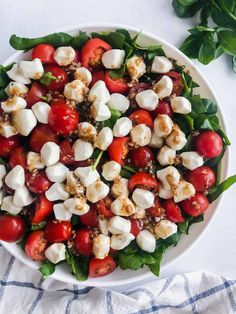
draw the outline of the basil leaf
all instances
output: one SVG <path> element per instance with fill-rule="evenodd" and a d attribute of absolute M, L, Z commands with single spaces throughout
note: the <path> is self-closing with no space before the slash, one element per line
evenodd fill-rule
<path fill-rule="evenodd" d="M 193 4 L 199 1 L 200 0 L 178 0 L 180 4 L 184 6 L 188 6 Z"/>
<path fill-rule="evenodd" d="M 66 254 L 66 262 L 71 266 L 72 272 L 79 281 L 84 281 L 87 279 L 88 275 L 88 265 L 89 259 L 85 257 L 79 256 L 81 257 L 77 257 L 73 255 L 67 249 Z"/>
<path fill-rule="evenodd" d="M 234 175 L 228 178 L 217 186 L 215 187 L 213 191 L 210 190 L 207 196 L 208 199 L 210 203 L 214 202 L 218 197 L 235 183 L 236 183 L 236 175 Z"/>
<path fill-rule="evenodd" d="M 5 88 L 9 82 L 10 80 L 6 72 L 7 72 L 6 68 L 4 66 L 0 64 L 0 88 Z"/>
<path fill-rule="evenodd" d="M 79 50 L 83 47 L 83 46 L 90 38 L 87 34 L 86 32 L 80 31 L 78 35 L 73 38 L 70 44 L 71 44 L 71 46 Z"/>
<path fill-rule="evenodd" d="M 4 88 L 0 89 L 0 99 L 2 100 L 4 100 L 9 97 L 8 96 L 6 93 Z"/>
<path fill-rule="evenodd" d="M 46 221 L 43 221 L 37 224 L 32 224 L 31 229 L 33 231 L 37 230 L 41 230 L 45 227 L 46 223 Z"/>
<path fill-rule="evenodd" d="M 194 59 L 196 59 L 198 56 L 198 52 L 202 44 L 202 38 L 201 36 L 191 35 L 188 37 L 187 37 L 180 47 L 179 49 L 186 55 L 191 58 Z"/>
<path fill-rule="evenodd" d="M 92 38 L 100 38 L 104 40 L 109 43 L 112 47 L 118 49 L 122 49 L 124 48 L 124 44 L 126 39 L 126 35 L 123 34 L 123 33 L 115 31 L 116 32 L 102 33 L 92 32 L 91 34 Z"/>
<path fill-rule="evenodd" d="M 220 44 L 224 50 L 226 52 L 233 55 L 236 55 L 236 31 L 224 30 L 218 32 L 218 39 Z"/>
<path fill-rule="evenodd" d="M 216 45 L 214 41 L 213 34 L 207 32 L 204 36 L 203 43 L 200 48 L 199 51 L 198 55 L 198 59 L 202 64 L 206 65 L 210 63 L 215 57 Z"/>
<path fill-rule="evenodd" d="M 203 104 L 205 108 L 207 113 L 210 114 L 216 114 L 218 109 L 217 106 L 217 104 L 212 101 L 212 100 L 204 98 L 201 99 Z"/>
<path fill-rule="evenodd" d="M 215 115 L 208 115 L 200 114 L 197 118 L 196 120 L 195 118 L 195 123 L 196 129 L 209 129 L 215 131 L 217 131 L 219 129 L 220 125 L 218 117 Z"/>
<path fill-rule="evenodd" d="M 191 5 L 185 6 L 180 3 L 180 0 L 173 0 L 172 3 L 172 7 L 173 7 L 176 14 L 178 16 L 182 18 L 185 18 L 194 16 L 196 12 L 200 10 L 204 4 L 200 1 L 199 0 Z"/>
<path fill-rule="evenodd" d="M 217 7 L 217 5 L 211 7 L 211 17 L 214 22 L 219 26 L 229 28 L 236 28 L 236 22 L 234 17 L 234 13 L 233 15 L 229 15 L 228 12 L 227 12 L 220 7 Z M 220 5 L 220 2 L 219 3 Z"/>
<path fill-rule="evenodd" d="M 236 73 L 236 56 L 233 56 L 232 59 L 232 67 L 234 72 Z"/>
<path fill-rule="evenodd" d="M 196 217 L 188 216 L 185 217 L 185 221 L 184 222 L 178 223 L 178 229 L 181 234 L 187 234 L 189 233 L 189 229 L 192 224 L 202 222 L 204 219 L 203 213 L 202 215 Z"/>
<path fill-rule="evenodd" d="M 123 270 L 127 269 L 131 269 L 136 270 L 143 267 L 144 265 L 145 259 L 141 256 L 138 255 L 137 252 L 135 253 L 128 254 L 122 251 L 118 253 L 118 263 L 121 269 Z"/>
<path fill-rule="evenodd" d="M 155 259 L 155 263 L 151 264 L 148 265 L 148 267 L 152 273 L 156 275 L 157 276 L 159 276 L 160 270 L 160 266 L 163 255 L 165 251 L 165 247 L 163 246 L 164 247 L 159 247 L 153 254 Z"/>
<path fill-rule="evenodd" d="M 110 109 L 111 115 L 111 117 L 107 120 L 100 122 L 99 124 L 101 128 L 106 127 L 110 127 L 112 130 L 116 122 L 121 116 L 121 112 L 117 110 Z"/>
<path fill-rule="evenodd" d="M 53 76 L 51 72 L 44 72 L 44 73 L 40 80 L 40 83 L 46 86 L 49 86 L 51 83 L 52 82 L 55 80 L 57 80 L 57 77 Z"/>
<path fill-rule="evenodd" d="M 46 261 L 43 261 L 41 267 L 40 266 L 39 270 L 42 274 L 44 280 L 46 278 L 49 276 L 54 273 L 56 267 L 57 266 L 48 260 L 44 260 Z"/>

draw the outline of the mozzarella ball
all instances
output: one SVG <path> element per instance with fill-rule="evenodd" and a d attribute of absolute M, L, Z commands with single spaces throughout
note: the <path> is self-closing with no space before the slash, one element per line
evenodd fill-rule
<path fill-rule="evenodd" d="M 81 68 L 77 68 L 74 74 L 74 78 L 77 80 L 79 80 L 83 82 L 84 84 L 88 86 L 91 82 L 92 80 L 92 75 L 90 71 L 84 67 L 79 67 Z"/>
<path fill-rule="evenodd" d="M 89 142 L 84 141 L 80 139 L 79 139 L 75 141 L 73 145 L 74 157 L 76 161 L 82 161 L 86 160 L 92 156 L 94 150 L 93 145 Z"/>
<path fill-rule="evenodd" d="M 68 168 L 63 164 L 59 162 L 54 165 L 47 167 L 45 171 L 48 178 L 51 182 L 57 182 L 61 183 L 66 180 L 67 174 L 69 172 L 69 168 Z"/>
<path fill-rule="evenodd" d="M 21 74 L 19 70 L 19 66 L 16 64 L 15 63 L 9 71 L 7 71 L 7 73 L 8 77 L 14 81 L 18 83 L 25 84 L 30 84 L 31 82 L 31 80 L 30 79 L 25 77 Z"/>
<path fill-rule="evenodd" d="M 86 196 L 88 200 L 92 203 L 95 203 L 104 198 L 108 195 L 109 191 L 109 187 L 104 183 L 101 181 L 97 181 L 92 184 L 89 185 L 86 190 Z"/>
<path fill-rule="evenodd" d="M 111 211 L 116 215 L 125 216 L 129 216 L 135 213 L 135 207 L 132 201 L 127 197 L 123 195 L 122 195 L 117 198 L 117 199 L 112 202 L 111 207 Z"/>
<path fill-rule="evenodd" d="M 140 208 L 145 209 L 152 207 L 154 203 L 154 197 L 153 193 L 147 190 L 141 189 L 142 188 L 139 188 L 135 189 L 132 195 L 132 198 L 133 200 Z"/>
<path fill-rule="evenodd" d="M 86 200 L 87 199 L 83 196 L 79 196 L 77 197 L 70 198 L 64 201 L 66 202 L 63 203 L 66 209 L 67 210 L 71 213 L 80 216 L 85 214 L 89 211 L 90 207 L 87 203 Z"/>
<path fill-rule="evenodd" d="M 13 200 L 13 196 L 5 196 L 7 197 L 3 197 L 1 206 L 1 210 L 4 211 L 5 211 L 12 215 L 16 215 L 20 213 L 22 209 L 22 206 L 20 206 L 14 205 Z"/>
<path fill-rule="evenodd" d="M 62 183 L 54 183 L 45 193 L 46 198 L 50 201 L 64 200 L 68 199 L 69 195 L 69 194 L 66 190 L 66 186 Z"/>
<path fill-rule="evenodd" d="M 15 126 L 10 125 L 9 121 L 2 121 L 0 124 L 0 135 L 4 136 L 4 137 L 8 138 L 14 135 L 18 134 L 18 132 L 16 128 L 15 127 Z"/>
<path fill-rule="evenodd" d="M 173 83 L 172 79 L 168 76 L 164 75 L 154 86 L 153 88 L 156 94 L 158 95 L 159 99 L 164 99 L 162 98 L 169 97 L 171 95 L 173 88 Z"/>
<path fill-rule="evenodd" d="M 62 46 L 64 47 L 59 47 L 55 50 L 54 55 L 54 60 L 61 66 L 67 66 L 71 64 L 74 60 L 76 55 L 75 52 L 75 51 L 72 47 L 68 46 Z"/>
<path fill-rule="evenodd" d="M 147 230 L 143 230 L 137 235 L 136 240 L 136 241 L 139 247 L 143 250 L 150 253 L 154 252 L 156 247 L 156 240 L 152 233 Z"/>
<path fill-rule="evenodd" d="M 93 119 L 99 122 L 108 120 L 111 117 L 111 113 L 107 105 L 106 106 L 103 102 L 97 101 L 90 106 L 90 113 Z"/>
<path fill-rule="evenodd" d="M 162 184 L 159 187 L 158 194 L 160 198 L 165 199 L 169 199 L 173 197 L 173 194 L 171 190 L 169 189 L 164 188 Z"/>
<path fill-rule="evenodd" d="M 161 148 L 163 145 L 163 138 L 161 137 L 155 136 L 157 135 L 153 132 L 152 131 L 151 139 L 148 145 L 149 146 L 153 148 Z"/>
<path fill-rule="evenodd" d="M 24 83 L 16 82 L 10 82 L 5 89 L 6 94 L 10 97 L 11 96 L 18 96 L 23 97 L 29 91 L 28 87 L 23 84 Z"/>
<path fill-rule="evenodd" d="M 110 218 L 108 222 L 108 230 L 113 234 L 126 234 L 130 232 L 131 228 L 131 224 L 130 220 L 128 220 L 124 218 L 117 216 L 113 216 L 115 217 Z"/>
<path fill-rule="evenodd" d="M 17 96 L 12 96 L 5 101 L 1 102 L 1 107 L 4 112 L 9 113 L 16 111 L 20 109 L 24 109 L 25 108 L 27 104 L 24 98 Z"/>
<path fill-rule="evenodd" d="M 134 215 L 133 213 L 133 218 L 136 219 L 144 219 L 144 218 L 146 214 L 146 213 L 145 209 L 144 209 L 140 207 L 136 206 L 135 211 Z"/>
<path fill-rule="evenodd" d="M 66 254 L 65 256 L 66 250 L 65 244 L 61 243 L 52 243 L 45 251 L 45 256 L 48 260 L 54 264 L 56 264 L 66 259 Z"/>
<path fill-rule="evenodd" d="M 99 173 L 90 166 L 86 167 L 80 167 L 76 168 L 74 172 L 79 178 L 84 187 L 88 187 L 89 185 L 94 183 L 96 181 L 100 179 L 100 177 Z"/>
<path fill-rule="evenodd" d="M 40 152 L 41 160 L 46 166 L 50 166 L 55 164 L 59 161 L 60 157 L 60 148 L 56 143 L 52 142 L 46 142 L 42 147 Z"/>
<path fill-rule="evenodd" d="M 10 172 L 6 175 L 5 180 L 6 185 L 10 188 L 14 190 L 18 189 L 19 188 L 24 186 L 25 182 L 25 174 L 24 169 L 21 165 L 17 165 L 13 168 L 12 168 Z"/>
<path fill-rule="evenodd" d="M 104 103 L 104 104 L 108 102 L 110 99 L 110 95 L 109 91 L 106 86 L 104 82 L 105 81 L 99 80 L 93 85 L 89 92 L 88 97 L 88 101 L 92 102 L 93 103 L 96 101 L 100 101 Z"/>
<path fill-rule="evenodd" d="M 165 239 L 169 237 L 177 232 L 177 225 L 174 223 L 168 220 L 162 219 L 164 220 L 162 220 L 156 224 L 154 229 L 157 236 L 162 239 Z"/>
<path fill-rule="evenodd" d="M 171 119 L 168 115 L 164 114 L 160 114 L 155 118 L 154 123 L 154 131 L 156 136 L 159 137 L 167 137 L 171 132 L 173 128 L 173 123 Z"/>
<path fill-rule="evenodd" d="M 43 76 L 44 70 L 41 60 L 38 58 L 36 58 L 31 61 L 19 61 L 18 66 L 18 70 L 20 74 L 26 78 L 38 80 Z"/>
<path fill-rule="evenodd" d="M 176 156 L 176 151 L 172 149 L 165 145 L 159 151 L 157 155 L 157 159 L 160 165 L 165 166 L 174 164 Z"/>
<path fill-rule="evenodd" d="M 93 238 L 93 247 L 92 249 L 94 254 L 96 258 L 100 259 L 104 259 L 108 254 L 110 250 L 110 237 L 102 234 L 99 234 Z"/>
<path fill-rule="evenodd" d="M 108 224 L 108 220 L 101 216 L 98 216 L 98 228 L 100 232 L 101 233 L 105 235 L 109 235 Z"/>
<path fill-rule="evenodd" d="M 187 142 L 187 140 L 184 132 L 182 132 L 178 125 L 174 125 L 174 126 L 170 134 L 166 139 L 166 142 L 168 146 L 175 150 L 180 150 L 184 147 Z"/>
<path fill-rule="evenodd" d="M 111 248 L 115 250 L 121 250 L 126 247 L 131 243 L 131 241 L 135 239 L 134 235 L 130 233 L 125 234 L 113 235 L 112 234 L 111 241 Z"/>
<path fill-rule="evenodd" d="M 73 171 L 69 171 L 68 173 L 67 171 L 66 186 L 66 191 L 73 195 L 83 195 L 85 190 L 83 185 L 82 184 L 82 183 L 78 177 Z"/>
<path fill-rule="evenodd" d="M 88 141 L 92 143 L 96 140 L 97 132 L 96 128 L 90 123 L 88 122 L 82 122 L 78 124 L 78 132 L 80 139 L 85 140 L 83 141 Z"/>
<path fill-rule="evenodd" d="M 116 197 L 116 198 L 122 195 L 128 197 L 129 194 L 128 183 L 129 180 L 125 178 L 118 178 L 116 179 L 115 179 L 111 189 L 111 191 L 114 197 Z"/>
<path fill-rule="evenodd" d="M 15 190 L 13 200 L 13 204 L 17 206 L 23 206 L 21 207 L 27 206 L 33 203 L 34 201 L 34 200 L 26 186 L 23 186 Z"/>
<path fill-rule="evenodd" d="M 113 128 L 113 135 L 116 137 L 123 137 L 129 134 L 132 128 L 132 121 L 127 117 L 123 117 L 119 119 L 118 119 L 115 124 Z"/>
<path fill-rule="evenodd" d="M 117 110 L 123 113 L 127 111 L 129 109 L 130 103 L 128 98 L 121 94 L 117 93 L 113 93 L 112 95 L 111 93 L 110 99 L 107 103 L 107 105 L 110 109 Z"/>
<path fill-rule="evenodd" d="M 97 138 L 94 144 L 95 146 L 104 151 L 109 147 L 113 140 L 113 134 L 112 130 L 108 127 L 105 127 L 101 129 L 101 130 L 98 134 Z"/>
<path fill-rule="evenodd" d="M 110 162 L 106 162 L 102 167 L 102 176 L 108 181 L 112 181 L 116 179 L 116 178 L 119 174 L 121 170 L 121 168 L 120 164 L 115 161 L 108 161 Z"/>
<path fill-rule="evenodd" d="M 171 101 L 171 106 L 174 112 L 182 114 L 187 114 L 191 112 L 192 108 L 190 101 L 186 98 L 181 96 L 175 96 Z"/>
<path fill-rule="evenodd" d="M 87 86 L 80 80 L 75 80 L 66 84 L 64 88 L 64 95 L 67 99 L 75 101 L 76 103 L 80 103 L 84 101 L 89 91 Z"/>
<path fill-rule="evenodd" d="M 54 214 L 56 219 L 62 221 L 67 221 L 71 219 L 72 215 L 72 213 L 68 211 L 65 207 L 63 203 L 56 203 L 58 204 L 54 204 L 53 207 Z"/>
<path fill-rule="evenodd" d="M 154 73 L 167 73 L 172 69 L 173 65 L 172 63 L 167 57 L 163 56 L 155 56 L 153 60 L 153 62 L 151 68 L 151 72 Z"/>
<path fill-rule="evenodd" d="M 35 103 L 31 108 L 38 121 L 41 123 L 46 124 L 48 123 L 48 117 L 50 110 L 51 112 L 51 107 L 47 104 L 49 103 L 41 102 L 42 101 Z"/>
<path fill-rule="evenodd" d="M 37 120 L 33 113 L 31 109 L 22 109 L 15 111 L 13 114 L 13 122 L 15 127 L 21 135 L 26 136 L 28 136 L 33 129 L 37 124 Z"/>
<path fill-rule="evenodd" d="M 178 170 L 174 167 L 173 166 L 169 166 L 165 168 L 157 171 L 156 175 L 158 179 L 162 182 L 164 188 L 168 190 L 171 190 L 172 186 L 178 184 L 180 179 L 180 174 Z"/>
<path fill-rule="evenodd" d="M 188 199 L 194 195 L 195 195 L 195 190 L 194 186 L 190 183 L 182 179 L 178 182 L 178 184 L 172 187 L 172 190 L 174 198 L 174 202 L 177 203 L 182 201 L 186 199 Z"/>
<path fill-rule="evenodd" d="M 155 110 L 157 106 L 159 101 L 158 96 L 153 90 L 149 89 L 147 90 L 145 90 L 138 93 L 137 94 L 135 98 L 137 103 L 138 103 L 139 107 L 145 109 L 149 111 L 151 111 Z"/>
<path fill-rule="evenodd" d="M 124 50 L 116 49 L 112 49 L 107 51 L 102 55 L 102 62 L 105 68 L 110 69 L 119 69 L 123 65 L 125 56 L 125 52 Z"/>
<path fill-rule="evenodd" d="M 200 156 L 197 152 L 191 151 L 187 152 L 184 152 L 180 154 L 181 160 L 182 158 L 182 163 L 184 167 L 190 170 L 193 170 L 203 165 L 204 161 L 202 156 Z"/>
<path fill-rule="evenodd" d="M 144 124 L 138 124 L 138 125 L 134 127 L 131 131 L 131 138 L 133 143 L 139 146 L 144 146 L 148 145 L 151 139 L 151 129 Z"/>
<path fill-rule="evenodd" d="M 138 80 L 146 71 L 146 65 L 142 56 L 136 55 L 135 54 L 132 58 L 128 59 L 127 64 L 127 69 L 130 76 L 132 80 Z"/>

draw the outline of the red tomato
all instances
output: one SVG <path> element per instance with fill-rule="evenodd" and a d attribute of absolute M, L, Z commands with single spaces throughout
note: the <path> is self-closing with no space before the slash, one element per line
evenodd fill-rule
<path fill-rule="evenodd" d="M 58 104 L 54 104 L 52 107 L 48 117 L 48 123 L 56 133 L 63 136 L 67 136 L 77 129 L 79 120 L 79 115 L 77 111 L 73 108 L 62 101 L 58 101 Z"/>
<path fill-rule="evenodd" d="M 179 206 L 178 205 L 174 203 L 173 199 L 169 199 L 167 200 L 163 200 L 162 205 L 165 210 L 165 212 L 167 219 L 171 221 L 176 223 L 183 222 L 184 220 L 184 218 L 182 216 L 181 210 Z"/>
<path fill-rule="evenodd" d="M 200 215 L 208 208 L 209 204 L 209 202 L 206 196 L 202 193 L 197 192 L 194 196 L 189 199 L 180 202 L 180 206 L 183 210 L 186 213 L 191 216 L 195 217 Z"/>
<path fill-rule="evenodd" d="M 213 131 L 209 130 L 205 130 L 200 133 L 196 138 L 194 143 L 195 147 L 195 148 L 199 154 L 207 158 L 214 158 L 220 155 L 222 151 L 223 145 L 222 139 L 221 138 L 219 134 Z"/>
<path fill-rule="evenodd" d="M 12 136 L 8 138 L 6 138 L 2 136 L 0 136 L 0 156 L 3 157 L 9 157 L 9 156 L 15 149 L 16 148 L 20 146 L 19 136 Z"/>
<path fill-rule="evenodd" d="M 175 71 L 171 71 L 165 74 L 166 75 L 168 76 L 172 79 L 173 83 L 173 87 L 172 94 L 176 94 L 176 96 L 182 95 L 184 87 L 182 79 L 181 74 Z"/>
<path fill-rule="evenodd" d="M 20 217 L 18 216 L 14 216 L 6 214 L 7 215 L 1 215 L 0 218 L 0 240 L 7 242 L 14 242 L 20 239 L 24 233 L 25 229 L 25 224 L 24 220 Z"/>
<path fill-rule="evenodd" d="M 186 177 L 187 181 L 188 181 L 194 185 L 196 191 L 199 192 L 204 192 L 209 189 L 213 187 L 215 183 L 215 175 L 212 169 L 206 166 L 202 166 L 190 171 L 188 171 L 186 175 Z"/>
<path fill-rule="evenodd" d="M 96 203 L 96 207 L 99 214 L 105 218 L 110 218 L 114 216 L 113 212 L 111 211 L 111 207 L 112 199 L 108 196 L 105 197 L 105 198 L 101 200 Z"/>
<path fill-rule="evenodd" d="M 89 40 L 88 40 L 86 44 L 83 47 L 81 51 L 81 59 L 83 67 L 87 68 L 91 70 L 100 68 L 102 65 L 102 57 L 103 53 L 113 48 L 109 45 L 109 44 L 102 40 L 98 38 L 93 38 Z"/>
<path fill-rule="evenodd" d="M 76 50 L 75 51 L 75 55 L 74 62 L 77 63 L 81 61 L 81 55 L 80 51 Z"/>
<path fill-rule="evenodd" d="M 149 112 L 145 110 L 141 109 L 139 109 L 130 114 L 129 118 L 133 123 L 134 125 L 143 124 L 147 125 L 148 127 L 153 128 L 153 121 L 151 116 Z"/>
<path fill-rule="evenodd" d="M 10 168 L 14 168 L 17 165 L 21 165 L 26 171 L 27 167 L 26 153 L 23 147 L 17 147 L 11 154 L 9 160 L 9 164 Z"/>
<path fill-rule="evenodd" d="M 25 246 L 25 251 L 27 255 L 31 258 L 36 261 L 41 261 L 45 259 L 45 254 L 44 254 L 47 244 L 47 240 L 46 240 L 44 231 L 40 230 L 35 231 L 31 232 L 27 238 Z"/>
<path fill-rule="evenodd" d="M 112 143 L 111 144 L 108 148 L 108 154 L 110 159 L 115 161 L 122 165 L 124 164 L 124 160 L 126 157 L 128 153 L 128 147 L 129 137 L 122 137 L 120 138 L 114 138 Z"/>
<path fill-rule="evenodd" d="M 172 118 L 174 113 L 170 104 L 168 101 L 160 101 L 158 105 L 155 110 L 154 110 L 150 112 L 152 116 L 155 119 L 156 118 L 158 114 L 165 114 L 171 117 Z"/>
<path fill-rule="evenodd" d="M 67 165 L 71 165 L 75 164 L 74 155 L 71 143 L 70 144 L 69 140 L 65 140 L 59 144 L 60 148 L 60 162 Z"/>
<path fill-rule="evenodd" d="M 108 256 L 103 259 L 98 259 L 94 257 L 92 258 L 91 259 L 89 263 L 89 277 L 100 277 L 105 276 L 109 274 L 114 271 L 116 267 L 116 263 L 112 257 L 110 256 Z"/>
<path fill-rule="evenodd" d="M 38 224 L 43 221 L 47 219 L 49 215 L 53 212 L 53 202 L 49 201 L 44 195 L 40 195 L 38 199 L 36 200 L 35 205 L 35 210 L 33 218 L 31 219 L 31 223 L 34 224 Z"/>
<path fill-rule="evenodd" d="M 89 87 L 91 88 L 96 82 L 100 80 L 105 81 L 105 72 L 103 70 L 99 70 L 97 71 L 92 73 L 92 80 Z"/>
<path fill-rule="evenodd" d="M 155 189 L 153 188 L 157 189 L 158 187 L 158 181 L 150 174 L 143 172 L 139 172 L 135 174 L 134 174 L 129 180 L 128 186 L 129 184 L 129 189 L 131 192 L 135 189 L 134 188 L 142 187 L 140 188 Z"/>
<path fill-rule="evenodd" d="M 158 196 L 156 196 L 154 201 L 154 205 L 151 207 L 147 209 L 146 210 L 149 215 L 153 217 L 160 217 L 162 213 L 162 207 L 160 203 L 160 200 Z"/>
<path fill-rule="evenodd" d="M 41 171 L 35 171 L 31 173 L 30 172 L 26 173 L 26 184 L 29 190 L 34 193 L 39 194 L 44 193 L 45 191 L 49 189 L 49 188 L 52 184 L 52 182 L 48 179 L 44 170 L 39 170 Z"/>
<path fill-rule="evenodd" d="M 60 66 L 51 64 L 50 65 L 46 65 L 44 68 L 45 72 L 50 72 L 53 76 L 57 77 L 57 80 L 53 80 L 47 87 L 48 90 L 55 91 L 61 91 L 63 90 L 65 85 L 68 81 L 68 76 L 67 74 Z"/>
<path fill-rule="evenodd" d="M 54 55 L 55 49 L 52 45 L 46 44 L 39 44 L 33 49 L 32 54 L 32 59 L 39 58 L 42 62 L 43 63 L 54 63 Z"/>
<path fill-rule="evenodd" d="M 154 155 L 152 151 L 148 146 L 143 146 L 145 147 L 140 147 L 131 151 L 131 161 L 135 166 L 140 167 L 147 167 L 150 162 L 154 160 Z"/>
<path fill-rule="evenodd" d="M 39 83 L 38 82 L 34 82 L 31 87 L 28 93 L 26 94 L 25 99 L 27 103 L 27 108 L 31 108 L 36 102 L 43 101 L 42 98 L 42 97 L 46 95 L 46 91 L 44 87 Z"/>
<path fill-rule="evenodd" d="M 131 229 L 130 233 L 132 233 L 136 238 L 137 236 L 143 228 L 143 220 L 139 219 L 132 219 L 130 220 L 131 224 Z"/>
<path fill-rule="evenodd" d="M 112 93 L 119 93 L 124 94 L 128 92 L 129 91 L 129 87 L 125 78 L 111 78 L 108 71 L 105 74 L 105 83 L 107 87 L 111 94 Z"/>
<path fill-rule="evenodd" d="M 45 125 L 41 124 L 41 125 L 36 126 L 32 133 L 31 134 L 29 142 L 30 146 L 32 149 L 34 151 L 38 153 L 39 153 L 41 149 L 44 144 L 50 141 L 53 142 L 58 143 L 58 139 L 57 136 L 53 130 L 47 125 Z"/>
<path fill-rule="evenodd" d="M 74 247 L 76 251 L 80 254 L 87 256 L 90 256 L 92 253 L 92 243 L 93 245 L 92 238 L 92 234 L 91 230 L 86 229 L 82 229 L 77 231 L 74 240 L 73 238 L 74 243 Z"/>
<path fill-rule="evenodd" d="M 63 242 L 69 240 L 72 234 L 72 226 L 70 222 L 68 221 L 64 221 L 52 220 L 47 222 L 45 230 L 45 236 L 48 241 L 52 243 L 56 243 Z"/>
<path fill-rule="evenodd" d="M 85 225 L 91 227 L 97 227 L 98 225 L 98 217 L 96 207 L 95 205 L 90 205 L 90 210 L 85 214 L 80 216 L 80 222 Z"/>

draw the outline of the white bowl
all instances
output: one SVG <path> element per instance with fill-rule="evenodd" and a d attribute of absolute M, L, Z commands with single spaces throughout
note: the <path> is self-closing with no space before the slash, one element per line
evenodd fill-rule
<path fill-rule="evenodd" d="M 129 284 L 149 278 L 154 275 L 146 268 L 135 271 L 129 270 L 124 271 L 118 268 L 111 274 L 107 276 L 93 279 L 91 278 L 84 282 L 77 281 L 70 271 L 70 268 L 66 265 L 60 265 L 51 277 L 64 282 L 74 284 L 80 284 L 86 286 L 115 286 Z M 146 45 L 161 44 L 167 56 L 177 60 L 179 65 L 186 65 L 194 81 L 196 81 L 200 86 L 196 91 L 203 97 L 209 98 L 216 102 L 219 106 L 218 100 L 214 92 L 202 74 L 197 68 L 194 63 L 181 52 L 173 46 L 162 39 L 152 34 L 146 32 L 142 32 L 139 37 L 139 44 Z M 219 207 L 220 199 L 219 199 L 212 204 L 211 204 L 205 215 L 204 222 L 193 225 L 188 236 L 183 235 L 179 243 L 176 247 L 169 248 L 165 255 L 161 264 L 161 268 L 162 270 L 174 262 L 201 237 L 212 221 Z M 126 28 L 131 34 L 135 34 L 141 30 L 139 29 L 123 25 L 104 24 L 94 25 L 89 24 L 89 25 L 74 26 L 69 28 L 60 30 L 71 34 L 75 34 L 80 30 L 88 32 L 112 31 L 118 28 Z M 1 242 L 4 247 L 13 255 L 25 264 L 34 269 L 37 270 L 40 264 L 29 259 L 20 247 L 13 243 Z M 5 65 L 24 59 L 28 57 L 27 53 L 18 52 L 6 60 Z M 222 162 L 222 170 L 221 179 L 224 180 L 226 178 L 229 159 L 228 153 L 227 152 Z M 220 108 L 219 109 L 219 117 L 224 130 L 225 126 Z"/>

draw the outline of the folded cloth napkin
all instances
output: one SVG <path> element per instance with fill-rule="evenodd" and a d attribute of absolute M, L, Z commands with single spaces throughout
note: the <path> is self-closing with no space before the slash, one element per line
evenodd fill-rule
<path fill-rule="evenodd" d="M 90 287 L 82 288 L 75 285 L 70 285 L 49 278 L 43 282 L 39 273 L 27 267 L 13 257 L 1 246 L 0 249 L 0 260 L 1 264 L 0 271 L 0 314 L 33 314 L 65 314 L 73 313 L 86 314 L 139 314 L 153 313 L 168 314 L 172 313 L 217 314 L 223 314 L 236 313 L 236 280 L 226 280 L 225 278 L 204 272 L 195 272 L 178 275 L 164 279 L 158 279 L 143 285 L 122 292 L 122 293 L 99 288 L 94 288 Z"/>

